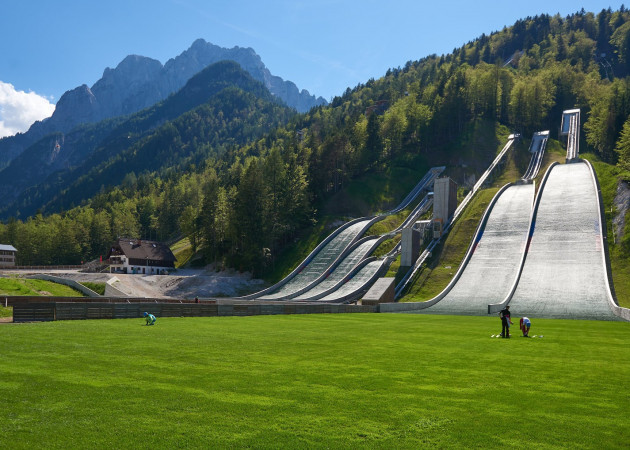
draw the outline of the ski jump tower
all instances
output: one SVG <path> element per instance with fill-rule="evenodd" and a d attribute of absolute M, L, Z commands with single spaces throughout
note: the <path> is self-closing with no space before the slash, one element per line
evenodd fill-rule
<path fill-rule="evenodd" d="M 440 238 L 443 232 L 444 228 L 452 218 L 457 207 L 457 185 L 451 178 L 445 177 L 434 180 L 434 194 L 433 217 L 433 235 L 434 239 Z"/>
<path fill-rule="evenodd" d="M 451 178 L 445 177 L 435 179 L 434 183 L 433 204 L 433 215 L 432 220 L 424 220 L 415 222 L 411 227 L 402 229 L 401 238 L 401 267 L 409 267 L 413 266 L 421 252 L 421 248 L 426 238 L 431 239 L 441 238 L 444 228 L 452 218 L 457 206 L 457 185 Z"/>
<path fill-rule="evenodd" d="M 563 112 L 561 128 L 560 132 L 561 136 L 567 136 L 567 152 L 566 161 L 571 162 L 579 157 L 579 146 L 580 124 L 580 109 L 564 110 Z"/>

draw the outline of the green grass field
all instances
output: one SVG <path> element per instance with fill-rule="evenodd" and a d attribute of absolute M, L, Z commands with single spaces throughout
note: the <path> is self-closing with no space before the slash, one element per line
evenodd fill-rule
<path fill-rule="evenodd" d="M 617 187 L 620 179 L 626 180 L 630 178 L 630 173 L 619 168 L 602 162 L 593 154 L 585 154 L 581 156 L 591 161 L 596 172 L 599 181 L 606 214 L 607 232 L 614 287 L 619 305 L 628 308 L 630 307 L 630 265 L 628 261 L 630 254 L 630 219 L 630 215 L 627 211 L 624 230 L 614 230 L 612 225 L 613 219 L 618 213 L 614 200 L 617 191 Z"/>
<path fill-rule="evenodd" d="M 0 448 L 202 448 L 537 448 L 622 448 L 630 441 L 630 395 L 625 387 L 630 376 L 630 323 L 620 322 L 534 320 L 532 334 L 544 334 L 544 339 L 491 339 L 501 326 L 497 318 L 378 314 L 348 314 L 202 318 L 164 318 L 152 327 L 142 326 L 142 319 L 82 321 L 0 325 Z"/>

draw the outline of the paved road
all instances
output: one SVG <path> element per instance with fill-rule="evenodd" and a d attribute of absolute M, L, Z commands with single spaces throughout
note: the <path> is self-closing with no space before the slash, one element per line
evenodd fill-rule
<path fill-rule="evenodd" d="M 605 279 L 606 275 L 600 238 L 598 200 L 597 192 L 587 163 L 582 162 L 557 166 L 553 168 L 543 192 L 536 220 L 534 233 L 519 283 L 510 305 L 513 316 L 526 316 L 530 317 L 611 320 L 618 320 L 611 310 L 607 299 Z"/>
<path fill-rule="evenodd" d="M 534 184 L 524 184 L 509 187 L 500 196 L 490 213 L 483 235 L 461 277 L 446 297 L 433 306 L 417 312 L 442 314 L 487 315 L 487 304 L 502 302 L 508 294 L 517 273 L 527 238 L 534 195 Z"/>

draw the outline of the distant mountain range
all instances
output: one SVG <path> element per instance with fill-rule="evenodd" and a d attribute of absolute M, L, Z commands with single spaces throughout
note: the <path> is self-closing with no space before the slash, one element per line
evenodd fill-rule
<path fill-rule="evenodd" d="M 270 93 L 263 83 L 255 79 L 236 62 L 225 60 L 209 66 L 189 79 L 185 86 L 164 100 L 131 115 L 121 116 L 75 127 L 68 133 L 55 132 L 47 135 L 25 150 L 0 172 L 0 217 L 32 215 L 38 210 L 51 213 L 78 204 L 97 193 L 102 186 L 117 186 L 127 174 L 142 174 L 167 168 L 183 170 L 190 164 L 201 164 L 206 158 L 244 143 L 286 122 L 295 112 Z"/>
<path fill-rule="evenodd" d="M 162 65 L 159 61 L 146 57 L 134 55 L 127 56 L 115 69 L 106 68 L 101 79 L 90 88 L 85 84 L 64 93 L 57 103 L 55 111 L 50 118 L 34 123 L 26 133 L 0 139 L 0 168 L 4 167 L 27 148 L 46 136 L 56 132 L 67 133 L 77 126 L 83 124 L 95 123 L 103 120 L 134 113 L 165 99 L 182 88 L 193 76 L 210 65 L 223 60 L 235 61 L 255 79 L 261 82 L 275 96 L 299 112 L 305 112 L 315 106 L 328 104 L 322 97 L 315 97 L 305 90 L 300 91 L 295 84 L 271 74 L 253 49 L 237 47 L 226 49 L 198 39 L 184 52 Z"/>

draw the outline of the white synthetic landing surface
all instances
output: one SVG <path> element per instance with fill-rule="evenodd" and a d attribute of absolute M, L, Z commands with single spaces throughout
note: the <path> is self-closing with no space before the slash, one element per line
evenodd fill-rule
<path fill-rule="evenodd" d="M 600 238 L 598 196 L 589 168 L 585 162 L 554 166 L 543 192 L 536 220 L 533 237 L 517 289 L 510 303 L 510 307 L 513 317 L 524 316 L 530 317 L 611 320 L 618 320 L 611 310 L 607 296 L 606 275 Z"/>
<path fill-rule="evenodd" d="M 481 239 L 467 266 L 455 286 L 443 299 L 433 306 L 418 312 L 448 314 L 487 315 L 488 304 L 501 302 L 507 296 L 517 274 L 527 237 L 534 196 L 534 184 L 512 186 L 506 189 L 497 201 L 491 212 Z"/>

